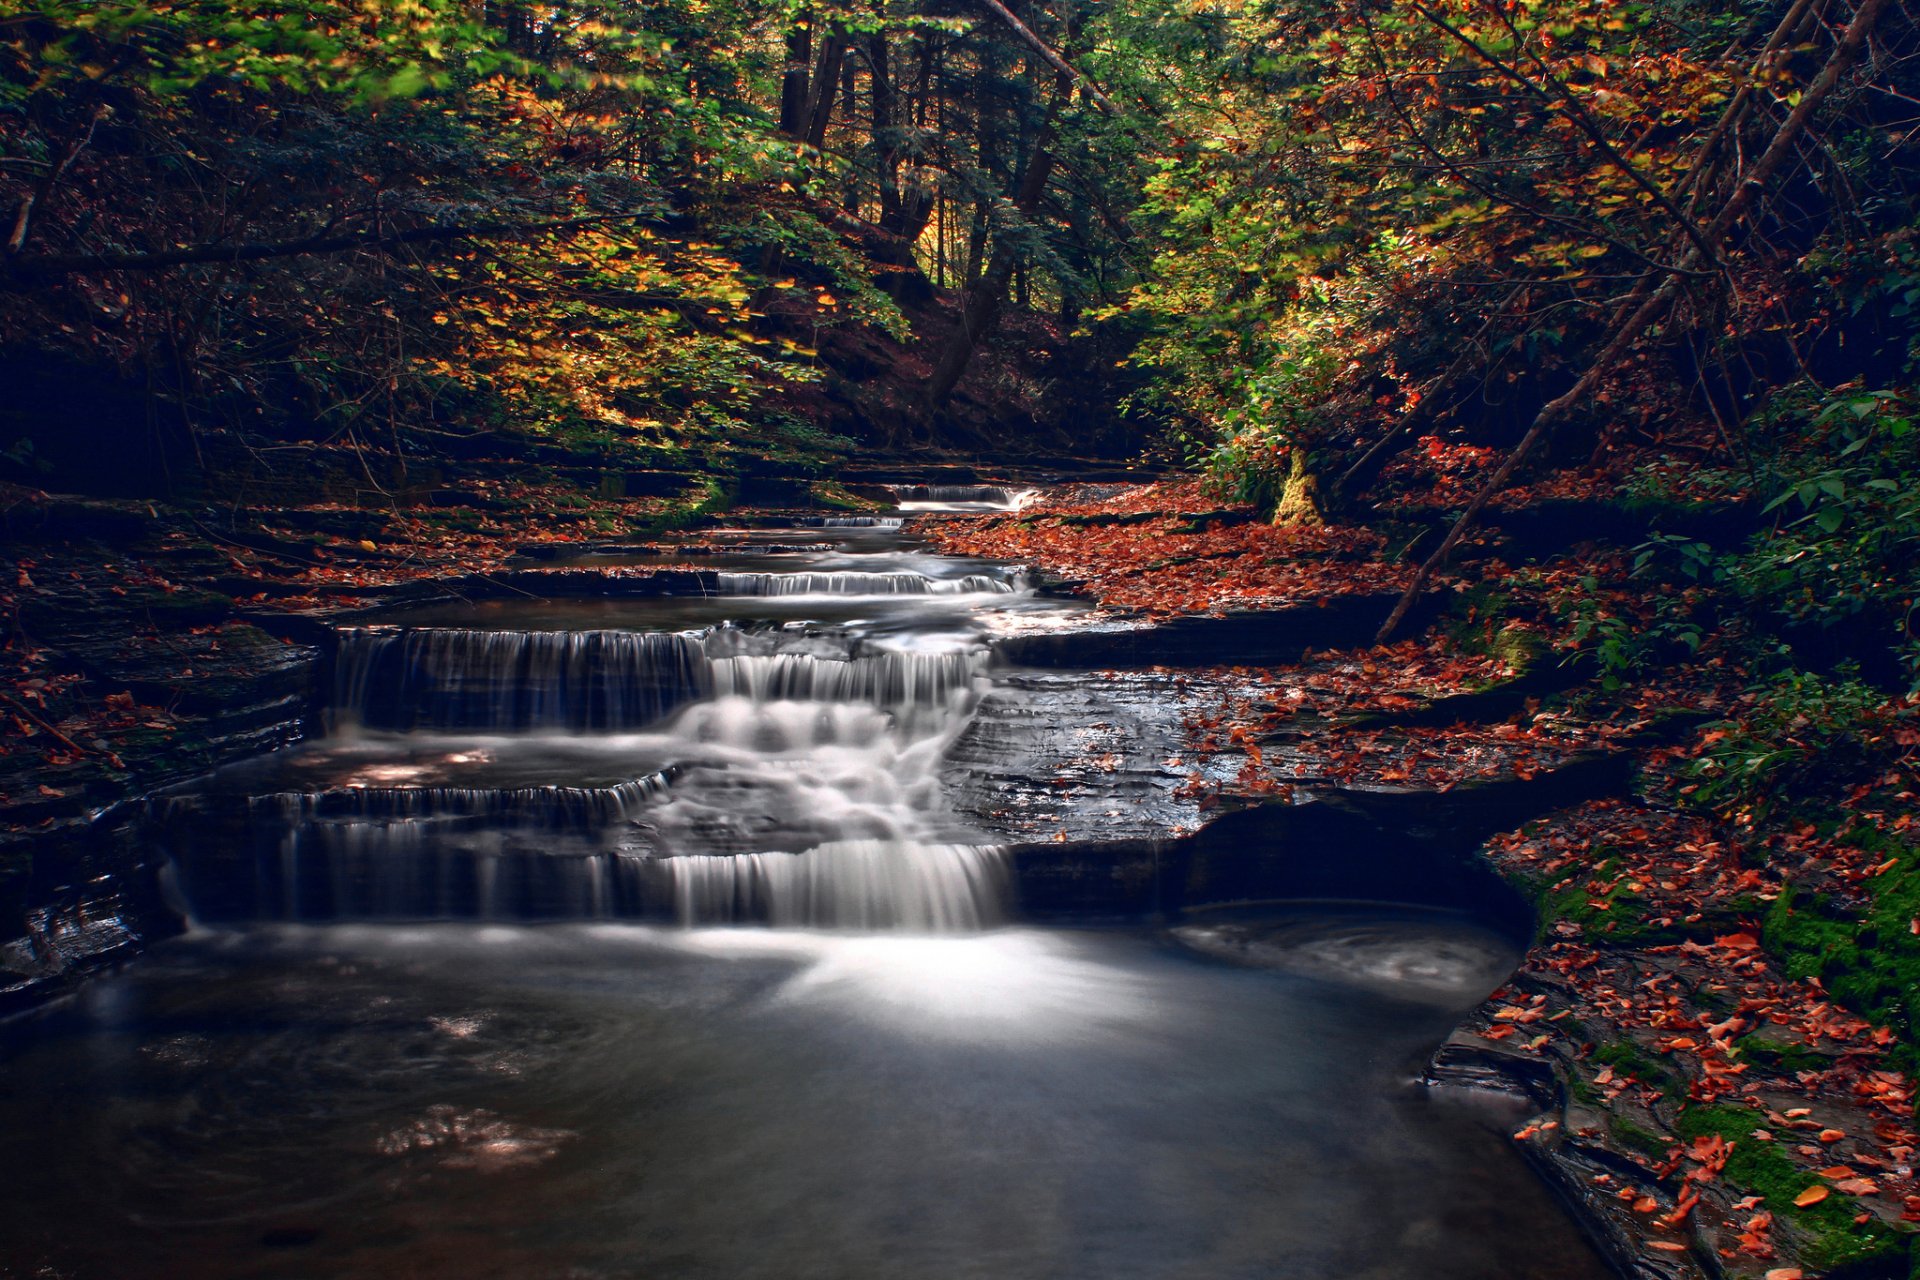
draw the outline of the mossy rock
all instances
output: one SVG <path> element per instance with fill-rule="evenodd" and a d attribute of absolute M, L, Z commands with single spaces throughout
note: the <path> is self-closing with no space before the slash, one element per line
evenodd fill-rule
<path fill-rule="evenodd" d="M 1915 1234 L 1872 1217 L 1865 1223 L 1855 1223 L 1859 1205 L 1852 1198 L 1835 1193 L 1810 1206 L 1797 1206 L 1794 1200 L 1810 1187 L 1828 1185 L 1815 1174 L 1796 1165 L 1775 1145 L 1751 1136 L 1761 1124 L 1761 1114 L 1750 1109 L 1717 1105 L 1687 1108 L 1676 1118 L 1676 1130 L 1686 1140 L 1715 1134 L 1733 1145 L 1722 1177 L 1729 1186 L 1763 1197 L 1766 1208 L 1796 1233 L 1800 1258 L 1823 1274 L 1902 1277 L 1920 1260 L 1914 1249 Z"/>

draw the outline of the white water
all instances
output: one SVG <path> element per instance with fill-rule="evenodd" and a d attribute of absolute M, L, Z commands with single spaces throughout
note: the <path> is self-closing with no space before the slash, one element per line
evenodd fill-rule
<path fill-rule="evenodd" d="M 832 595 L 869 596 L 1003 594 L 1023 589 L 1020 582 L 978 573 L 957 578 L 936 578 L 910 572 L 866 572 L 849 571 L 817 573 L 718 573 L 719 594 L 750 597 Z"/>
<path fill-rule="evenodd" d="M 678 919 L 687 924 L 719 924 L 763 920 L 773 925 L 870 931 L 901 929 L 928 932 L 971 931 L 998 922 L 1005 889 L 1004 865 L 997 848 L 887 840 L 860 840 L 823 844 L 801 854 L 764 853 L 730 857 L 682 857 L 663 860 L 671 877 Z"/>
<path fill-rule="evenodd" d="M 901 511 L 912 513 L 950 512 L 957 513 L 1006 511 L 1017 510 L 1031 502 L 1040 492 L 1033 488 L 1015 488 L 997 485 L 914 485 L 895 487 Z"/>
<path fill-rule="evenodd" d="M 938 765 L 986 688 L 986 647 L 976 608 L 1002 609 L 1032 594 L 1021 570 L 945 562 L 893 548 L 863 555 L 838 552 L 796 559 L 792 571 L 720 572 L 720 597 L 739 600 L 738 614 L 717 626 L 648 628 L 648 613 L 681 617 L 677 600 L 622 600 L 625 626 L 487 628 L 438 614 L 429 625 L 351 626 L 340 633 L 331 738 L 235 779 L 250 854 L 205 852 L 195 840 L 176 841 L 186 894 L 217 919 L 670 919 L 689 926 L 759 923 L 827 929 L 929 932 L 983 929 L 1002 918 L 1007 881 L 1001 852 L 955 819 L 939 786 Z M 759 599 L 830 604 L 829 621 L 753 621 Z M 232 889 L 237 874 L 253 878 L 250 893 Z"/>

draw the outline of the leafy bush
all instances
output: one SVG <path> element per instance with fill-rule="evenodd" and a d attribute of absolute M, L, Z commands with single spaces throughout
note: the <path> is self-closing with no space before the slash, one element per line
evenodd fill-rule
<path fill-rule="evenodd" d="M 1793 434 L 1792 443 L 1774 453 L 1775 462 L 1762 479 L 1772 496 L 1766 509 L 1779 523 L 1753 540 L 1745 553 L 1725 559 L 1721 576 L 1756 614 L 1775 616 L 1857 648 L 1863 625 L 1899 655 L 1911 682 L 1920 687 L 1920 642 L 1913 625 L 1916 599 L 1920 599 L 1920 433 L 1914 430 L 1913 406 L 1903 394 L 1885 391 L 1833 399 L 1806 421 L 1786 423 L 1795 402 L 1762 419 L 1759 430 Z"/>
<path fill-rule="evenodd" d="M 1901 749 L 1902 731 L 1913 716 L 1911 703 L 1889 701 L 1884 693 L 1855 679 L 1834 679 L 1790 669 L 1751 690 L 1751 702 L 1737 715 L 1707 729 L 1704 749 L 1689 768 L 1693 782 L 1686 794 L 1691 803 L 1723 815 L 1750 821 L 1767 815 L 1784 796 L 1813 797 L 1826 795 L 1890 762 Z"/>

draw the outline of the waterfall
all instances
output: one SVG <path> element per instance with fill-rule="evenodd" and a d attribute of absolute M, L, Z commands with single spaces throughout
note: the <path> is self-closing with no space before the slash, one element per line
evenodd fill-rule
<path fill-rule="evenodd" d="M 816 595 L 887 596 L 1002 594 L 1019 591 L 1021 583 L 982 574 L 945 579 L 907 572 L 846 572 L 810 573 L 719 573 L 717 587 L 719 595 L 754 597 Z"/>
<path fill-rule="evenodd" d="M 635 780 L 602 787 L 557 785 L 495 788 L 433 785 L 406 787 L 336 787 L 314 792 L 282 792 L 253 797 L 249 804 L 256 814 L 268 813 L 289 823 L 345 819 L 368 824 L 469 817 L 504 823 L 562 828 L 595 828 L 630 818 L 646 805 L 666 793 L 670 783 L 667 773 L 659 772 Z"/>
<path fill-rule="evenodd" d="M 1030 500 L 1038 491 L 1031 488 L 1015 489 L 1002 485 L 964 485 L 935 484 L 927 485 L 894 486 L 902 510 L 928 509 L 946 507 L 1014 510 Z"/>
<path fill-rule="evenodd" d="M 948 705 L 956 695 L 972 689 L 984 666 L 984 656 L 969 652 L 924 654 L 885 652 L 844 661 L 824 660 L 811 655 L 783 654 L 717 659 L 711 665 L 711 681 L 715 694 L 745 697 L 758 702 L 779 700 L 865 703 L 881 707 L 911 706 L 936 707 Z"/>
<path fill-rule="evenodd" d="M 401 630 L 358 628 L 341 631 L 334 708 L 364 726 L 387 729 L 627 731 L 657 723 L 682 707 L 720 694 L 761 700 L 860 701 L 880 707 L 945 705 L 975 682 L 985 663 L 979 653 L 924 653 L 878 650 L 847 656 L 792 652 L 752 653 L 738 650 L 799 641 L 723 628 L 712 632 Z"/>
<path fill-rule="evenodd" d="M 904 517 L 860 515 L 850 516 L 809 517 L 800 522 L 805 528 L 866 528 L 886 530 L 898 530 L 904 523 Z"/>
<path fill-rule="evenodd" d="M 800 854 L 762 853 L 732 856 L 682 856 L 656 860 L 669 879 L 677 918 L 688 926 L 762 921 L 774 925 L 866 930 L 973 931 L 998 921 L 1003 906 L 1007 879 L 1003 852 L 997 847 L 880 840 L 858 840 L 824 844 Z"/>
<path fill-rule="evenodd" d="M 386 728 L 548 728 L 615 730 L 650 723 L 706 692 L 705 634 L 604 631 L 499 631 L 447 628 L 400 629 L 350 628 L 341 630 L 334 705 L 368 725 Z"/>
<path fill-rule="evenodd" d="M 879 561 L 816 549 L 795 573 L 736 571 L 699 575 L 715 602 L 694 615 L 732 620 L 680 630 L 552 625 L 540 600 L 518 602 L 543 624 L 526 630 L 476 627 L 484 608 L 442 624 L 372 624 L 339 629 L 332 708 L 335 736 L 223 771 L 216 780 L 158 802 L 150 809 L 195 914 L 209 920 L 617 919 L 922 931 L 976 929 L 998 920 L 1008 882 L 1003 852 L 968 840 L 946 801 L 939 768 L 987 684 L 986 627 L 968 614 L 1033 604 L 1022 573 L 954 563 L 949 577 L 920 572 L 927 557 L 902 545 Z M 932 501 L 1012 503 L 1019 496 L 987 485 L 914 490 Z M 687 618 L 687 610 L 636 597 L 614 616 Z M 889 532 L 900 517 L 821 517 Z M 791 601 L 774 610 L 751 602 L 775 596 Z"/>

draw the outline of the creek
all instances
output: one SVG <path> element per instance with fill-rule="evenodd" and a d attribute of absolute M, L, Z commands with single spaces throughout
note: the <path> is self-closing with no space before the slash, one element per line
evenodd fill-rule
<path fill-rule="evenodd" d="M 1083 605 L 1039 593 L 1020 567 L 932 556 L 892 517 L 701 533 L 699 592 L 427 601 L 341 627 L 324 737 L 232 767 L 154 801 L 151 826 L 189 929 L 54 1009 L 0 1027 L 0 1157 L 15 1175 L 0 1202 L 0 1276 L 152 1277 L 1256 1277 L 1596 1279 L 1608 1273 L 1504 1137 L 1526 1112 L 1496 1095 L 1435 1097 L 1416 1083 L 1425 1058 L 1516 964 L 1521 944 L 1496 921 L 1411 903 L 1278 902 L 1078 926 L 1035 923 L 1001 835 L 953 800 L 956 746 L 984 700 L 1018 676 L 993 656 L 1006 635 L 1070 632 Z M 685 549 L 608 545 L 571 562 L 609 576 L 688 559 Z M 1013 491 L 903 489 L 901 514 L 1014 505 Z"/>

